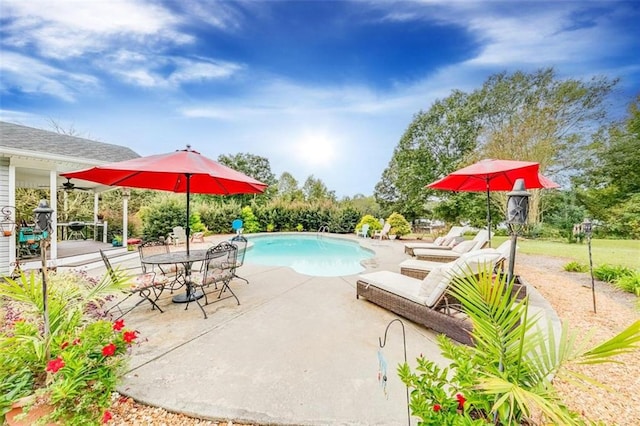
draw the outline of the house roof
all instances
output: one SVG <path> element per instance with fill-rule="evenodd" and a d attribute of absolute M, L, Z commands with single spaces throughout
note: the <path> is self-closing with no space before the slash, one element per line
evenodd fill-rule
<path fill-rule="evenodd" d="M 21 125 L 0 121 L 0 153 L 5 148 L 23 151 L 46 153 L 50 155 L 93 160 L 100 162 L 115 162 L 140 157 L 136 152 L 127 147 L 92 140 L 29 127 Z"/>

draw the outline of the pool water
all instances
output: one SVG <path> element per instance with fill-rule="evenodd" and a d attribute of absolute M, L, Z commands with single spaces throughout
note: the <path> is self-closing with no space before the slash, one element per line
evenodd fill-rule
<path fill-rule="evenodd" d="M 315 276 L 341 276 L 357 274 L 365 270 L 360 261 L 374 257 L 374 252 L 363 248 L 356 242 L 324 236 L 308 235 L 275 235 L 250 237 L 249 241 L 254 245 L 246 252 L 246 262 L 264 265 L 283 266 L 290 267 L 300 274 Z"/>

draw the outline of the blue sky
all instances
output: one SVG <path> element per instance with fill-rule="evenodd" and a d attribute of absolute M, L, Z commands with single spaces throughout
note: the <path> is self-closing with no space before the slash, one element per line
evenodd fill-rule
<path fill-rule="evenodd" d="M 287 170 L 302 184 L 312 174 L 340 196 L 371 195 L 399 140 L 415 114 L 456 89 L 470 91 L 480 86 L 489 75 L 503 71 L 529 71 L 554 66 L 559 76 L 586 80 L 597 75 L 621 78 L 612 105 L 623 108 L 640 90 L 640 2 L 600 1 L 545 1 L 527 2 L 426 0 L 418 2 L 367 1 L 242 1 L 182 0 L 160 1 L 126 0 L 0 0 L 0 120 L 51 130 L 50 120 L 92 139 L 128 146 L 142 155 L 170 152 L 188 145 L 214 159 L 221 154 L 250 153 L 267 157 L 276 176 Z"/>

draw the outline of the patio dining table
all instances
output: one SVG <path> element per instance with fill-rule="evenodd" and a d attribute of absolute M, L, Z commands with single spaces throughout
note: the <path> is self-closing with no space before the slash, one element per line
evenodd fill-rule
<path fill-rule="evenodd" d="M 195 262 L 204 261 L 208 250 L 192 250 L 188 253 L 184 250 L 147 256 L 141 259 L 141 263 L 152 265 L 171 265 L 180 263 L 184 265 L 185 275 L 185 282 L 186 292 L 175 296 L 171 299 L 175 303 L 185 303 L 189 301 L 194 301 L 204 296 L 202 292 L 194 292 L 191 281 L 191 272 L 192 266 Z"/>

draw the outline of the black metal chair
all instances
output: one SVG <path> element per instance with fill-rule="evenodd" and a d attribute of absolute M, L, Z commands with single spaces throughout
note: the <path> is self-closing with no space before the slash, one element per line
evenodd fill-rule
<path fill-rule="evenodd" d="M 153 311 L 156 307 L 162 314 L 163 310 L 156 303 L 163 291 L 165 285 L 160 281 L 156 281 L 156 276 L 155 272 L 148 272 L 136 277 L 135 283 L 128 289 L 124 292 L 128 295 L 111 307 L 105 313 L 109 313 L 116 308 L 121 314 L 116 318 L 120 318 L 128 313 L 147 300 L 152 306 Z M 114 283 L 121 281 L 124 277 L 123 273 L 118 273 L 112 266 L 109 259 L 101 249 L 100 254 L 106 268 L 106 272 Z M 122 308 L 121 305 L 132 296 L 138 294 L 142 299 L 132 306 Z"/>
<path fill-rule="evenodd" d="M 237 264 L 237 247 L 226 240 L 217 245 L 208 249 L 206 255 L 204 263 L 204 272 L 192 275 L 191 285 L 193 289 L 193 294 L 197 294 L 199 290 L 202 292 L 205 300 L 204 306 L 209 304 L 207 292 L 213 285 L 215 291 L 218 291 L 218 301 L 223 300 L 229 297 L 221 298 L 222 294 L 228 290 L 236 300 L 238 305 L 240 305 L 239 299 L 229 286 L 230 282 L 234 276 L 235 269 Z M 206 320 L 207 315 L 199 299 L 194 297 L 195 301 L 198 305 L 203 313 Z M 188 299 L 184 310 L 186 310 L 192 300 Z M 218 290 L 218 283 L 222 284 Z"/>
<path fill-rule="evenodd" d="M 248 284 L 249 282 L 246 278 L 241 277 L 236 274 L 236 270 L 243 265 L 248 241 L 243 235 L 236 235 L 231 239 L 231 243 L 237 247 L 237 259 L 236 268 L 233 273 L 233 277 L 240 279 L 244 281 Z"/>
<path fill-rule="evenodd" d="M 167 285 L 170 289 L 171 293 L 175 290 L 183 286 L 184 282 L 181 278 L 184 272 L 184 266 L 180 264 L 168 265 L 150 265 L 142 262 L 145 257 L 160 254 L 165 254 L 170 252 L 170 247 L 162 241 L 157 240 L 155 241 L 146 241 L 138 246 L 138 250 L 141 262 L 141 267 L 143 273 L 156 272 L 155 267 L 157 266 L 161 275 L 168 278 L 172 273 L 174 276 L 170 283 Z"/>

